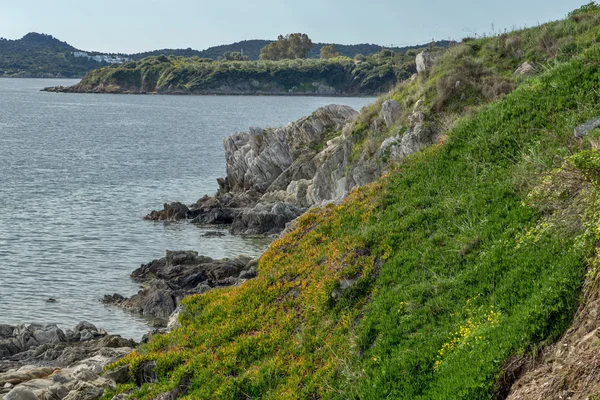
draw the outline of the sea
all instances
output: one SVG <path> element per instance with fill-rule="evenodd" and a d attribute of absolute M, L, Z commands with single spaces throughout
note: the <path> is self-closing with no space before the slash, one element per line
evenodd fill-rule
<path fill-rule="evenodd" d="M 166 250 L 195 250 L 214 259 L 242 255 L 259 256 L 270 243 L 263 238 L 232 236 L 223 228 L 224 237 L 203 237 L 207 231 L 220 228 L 198 226 L 185 222 L 149 222 L 143 216 L 167 202 L 180 201 L 190 205 L 205 194 L 213 195 L 217 189 L 216 179 L 225 175 L 225 159 L 222 141 L 227 136 L 250 127 L 273 127 L 288 124 L 327 104 L 345 104 L 357 109 L 374 102 L 374 98 L 234 96 L 171 96 L 87 94 L 61 94 L 41 92 L 43 87 L 76 84 L 76 80 L 52 79 L 0 79 L 0 324 L 55 323 L 62 328 L 70 328 L 81 321 L 87 321 L 111 333 L 138 340 L 150 330 L 149 321 L 135 314 L 102 303 L 103 295 L 118 293 L 129 297 L 141 288 L 128 275 L 142 264 L 164 256 Z"/>

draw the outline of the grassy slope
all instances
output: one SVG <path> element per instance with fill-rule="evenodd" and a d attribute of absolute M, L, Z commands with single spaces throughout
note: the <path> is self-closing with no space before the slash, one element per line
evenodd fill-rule
<path fill-rule="evenodd" d="M 592 253 L 595 240 L 579 223 L 557 217 L 550 209 L 541 210 L 527 195 L 540 180 L 544 171 L 562 165 L 574 145 L 570 138 L 574 126 L 600 113 L 598 55 L 596 49 L 576 58 L 547 54 L 553 61 L 542 76 L 521 83 L 512 93 L 455 124 L 444 143 L 411 157 L 378 182 L 353 192 L 343 204 L 305 214 L 296 230 L 274 243 L 260 261 L 258 278 L 243 285 L 188 298 L 181 329 L 156 338 L 120 363 L 129 363 L 133 373 L 143 361 L 156 360 L 160 383 L 144 386 L 133 395 L 144 399 L 177 386 L 185 375 L 191 378 L 187 398 L 242 398 L 485 399 L 493 396 L 507 360 L 557 338 L 567 327 L 577 303 L 585 271 L 585 258 Z M 438 95 L 447 89 L 442 80 L 463 67 L 437 69 L 428 82 L 399 87 L 396 98 L 425 97 L 429 106 L 440 113 L 456 113 L 460 104 L 467 106 L 487 101 L 485 88 L 509 74 L 492 59 L 486 40 L 465 44 L 467 54 L 493 70 L 489 75 L 465 75 L 469 83 L 466 97 L 455 91 Z M 593 46 L 598 24 L 583 26 L 588 20 L 564 21 L 535 29 L 572 29 L 570 49 L 578 54 Z M 520 40 L 540 43 L 540 36 L 525 30 L 518 33 Z M 519 61 L 508 57 L 501 60 L 511 67 Z M 538 55 L 546 49 L 524 47 Z M 459 49 L 446 57 L 458 57 Z"/>

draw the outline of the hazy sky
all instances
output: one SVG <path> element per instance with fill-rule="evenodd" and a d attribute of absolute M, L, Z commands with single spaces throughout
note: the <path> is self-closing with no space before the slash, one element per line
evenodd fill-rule
<path fill-rule="evenodd" d="M 165 48 L 185 48 L 204 49 L 211 46 L 249 39 L 275 39 L 279 33 L 306 32 L 314 42 L 332 42 L 345 44 L 372 43 L 383 45 L 397 45 L 420 44 L 431 40 L 454 39 L 492 32 L 492 23 L 496 32 L 515 27 L 531 26 L 565 17 L 569 11 L 589 2 L 588 0 L 387 0 L 210 0 L 26 0 L 0 0 L 0 37 L 16 39 L 31 31 L 50 34 L 83 50 L 130 53 Z"/>

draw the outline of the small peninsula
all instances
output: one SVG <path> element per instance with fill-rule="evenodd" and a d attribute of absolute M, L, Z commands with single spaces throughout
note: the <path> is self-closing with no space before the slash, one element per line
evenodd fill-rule
<path fill-rule="evenodd" d="M 415 73 L 414 52 L 394 53 L 389 50 L 384 50 L 373 55 L 357 60 L 347 57 L 339 56 L 328 59 L 299 59 L 244 61 L 227 60 L 217 61 L 195 57 L 153 56 L 119 65 L 113 65 L 89 72 L 80 83 L 70 87 L 47 88 L 46 91 L 75 93 L 169 94 L 226 95 L 310 95 L 333 96 L 367 96 L 378 95 L 392 89 L 398 81 L 405 80 Z"/>

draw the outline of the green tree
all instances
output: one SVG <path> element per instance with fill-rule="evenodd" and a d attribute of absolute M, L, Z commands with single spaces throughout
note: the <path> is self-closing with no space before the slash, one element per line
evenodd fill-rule
<path fill-rule="evenodd" d="M 340 56 L 340 53 L 338 52 L 333 44 L 328 44 L 330 45 L 323 46 L 320 51 L 320 58 L 323 59 L 329 59 Z"/>
<path fill-rule="evenodd" d="M 305 58 L 312 45 L 312 41 L 306 34 L 298 33 L 293 33 L 285 36 L 281 35 L 278 36 L 278 40 L 269 44 L 261 49 L 260 54 L 260 60 L 272 60 L 295 59 Z"/>

